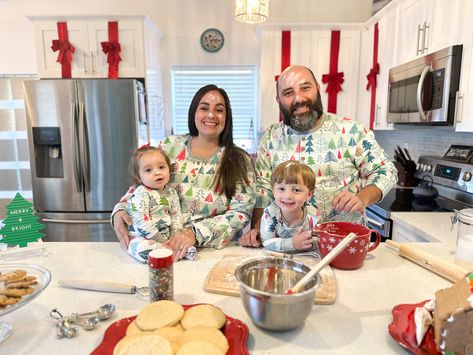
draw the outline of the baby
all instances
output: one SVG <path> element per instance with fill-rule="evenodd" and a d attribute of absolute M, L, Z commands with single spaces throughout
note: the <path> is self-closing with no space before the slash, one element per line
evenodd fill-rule
<path fill-rule="evenodd" d="M 133 225 L 129 226 L 130 241 L 127 252 L 140 262 L 147 262 L 149 252 L 170 238 L 171 234 L 183 228 L 183 224 L 180 207 L 179 198 L 175 190 L 167 186 L 171 172 L 171 165 L 169 157 L 159 148 L 147 144 L 135 151 L 130 160 L 129 169 L 130 177 L 135 187 L 127 201 L 127 211 L 133 221 Z"/>
<path fill-rule="evenodd" d="M 314 245 L 312 239 L 312 230 L 316 225 L 318 219 L 316 216 L 317 210 L 312 206 L 307 203 L 312 198 L 315 185 L 315 175 L 311 168 L 301 162 L 290 160 L 278 165 L 271 175 L 271 184 L 274 200 L 264 211 L 261 221 L 260 232 L 263 246 L 271 251 L 284 252 L 304 251 L 313 249 Z"/>

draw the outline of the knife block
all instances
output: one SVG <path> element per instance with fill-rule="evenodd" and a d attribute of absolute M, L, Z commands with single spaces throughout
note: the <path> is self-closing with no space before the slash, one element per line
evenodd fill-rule
<path fill-rule="evenodd" d="M 416 169 L 416 164 L 410 160 L 405 166 L 400 163 L 394 160 L 394 164 L 398 171 L 398 185 L 406 187 L 414 187 L 417 185 L 416 180 L 414 176 Z"/>

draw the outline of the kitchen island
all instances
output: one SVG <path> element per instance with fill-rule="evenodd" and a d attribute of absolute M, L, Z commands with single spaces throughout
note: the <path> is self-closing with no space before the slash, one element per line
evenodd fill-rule
<path fill-rule="evenodd" d="M 432 297 L 436 290 L 451 286 L 450 282 L 401 257 L 383 243 L 368 255 L 362 268 L 354 271 L 334 270 L 337 281 L 337 299 L 334 305 L 315 305 L 304 326 L 288 332 L 269 332 L 255 326 L 246 313 L 238 297 L 208 293 L 203 290 L 204 281 L 211 267 L 225 254 L 264 255 L 264 250 L 234 246 L 219 250 L 204 249 L 199 251 L 196 261 L 183 260 L 174 265 L 174 299 L 181 304 L 210 303 L 220 307 L 227 315 L 240 320 L 248 325 L 250 334 L 247 343 L 250 354 L 312 354 L 316 353 L 337 354 L 380 354 L 407 353 L 389 336 L 387 328 L 392 319 L 391 310 L 395 305 L 403 303 L 415 303 Z M 51 284 L 33 301 L 0 319 L 11 324 L 14 328 L 13 333 L 0 346 L 0 354 L 88 354 L 101 343 L 104 331 L 112 323 L 122 318 L 136 314 L 147 302 L 133 295 L 66 289 L 58 286 L 58 279 L 79 279 L 102 280 L 125 283 L 141 286 L 147 285 L 147 266 L 136 262 L 121 249 L 118 243 L 45 243 L 45 248 L 9 255 L 0 255 L 0 268 L 8 263 L 32 263 L 44 266 L 53 274 Z M 80 330 L 76 337 L 69 339 L 56 339 L 55 321 L 48 314 L 55 307 L 63 314 L 91 311 L 106 303 L 114 303 L 117 308 L 116 314 L 110 319 L 101 323 L 98 328 L 91 331 Z"/>

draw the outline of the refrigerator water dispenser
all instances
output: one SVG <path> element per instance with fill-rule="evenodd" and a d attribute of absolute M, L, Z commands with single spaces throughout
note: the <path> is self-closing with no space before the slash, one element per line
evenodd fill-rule
<path fill-rule="evenodd" d="M 36 174 L 38 178 L 63 178 L 64 174 L 63 161 L 61 151 L 61 146 L 60 127 L 32 127 L 36 168 Z"/>

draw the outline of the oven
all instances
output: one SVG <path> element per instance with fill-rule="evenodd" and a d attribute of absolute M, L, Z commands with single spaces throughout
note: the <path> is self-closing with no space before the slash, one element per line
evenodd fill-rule
<path fill-rule="evenodd" d="M 428 180 L 430 184 L 437 189 L 439 194 L 436 198 L 420 198 L 414 193 L 414 187 L 402 187 L 394 188 L 378 203 L 369 206 L 366 210 L 366 215 L 369 227 L 373 229 L 377 230 L 381 233 L 383 241 L 392 237 L 392 221 L 390 217 L 392 212 L 451 212 L 467 208 L 473 208 L 473 183 L 472 179 L 473 169 L 473 157 L 470 157 L 471 162 L 454 160 L 450 159 L 447 153 L 445 158 L 426 156 L 421 156 L 417 164 L 417 168 L 415 174 L 417 181 Z"/>

